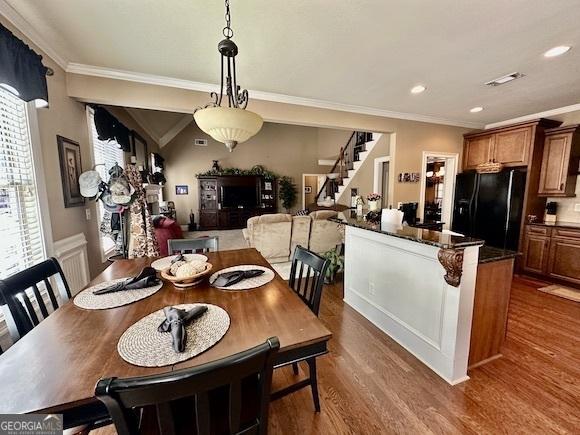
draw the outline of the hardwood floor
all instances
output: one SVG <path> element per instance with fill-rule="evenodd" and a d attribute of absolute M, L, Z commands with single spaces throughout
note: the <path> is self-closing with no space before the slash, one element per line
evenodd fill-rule
<path fill-rule="evenodd" d="M 534 283 L 516 278 L 513 284 L 504 357 L 469 371 L 471 379 L 454 387 L 450 386 L 342 301 L 342 285 L 326 286 L 319 317 L 333 333 L 329 355 L 319 358 L 319 388 L 322 411 L 318 416 L 314 412 L 309 388 L 271 404 L 270 425 L 272 434 L 293 434 L 462 433 L 539 433 L 580 433 L 580 304 L 537 291 Z M 275 387 L 294 379 L 291 369 L 275 373 Z"/>
<path fill-rule="evenodd" d="M 435 433 L 496 434 L 505 433 L 516 434 L 579 433 L 580 423 L 580 304 L 537 291 L 538 284 L 516 278 L 513 284 L 504 357 L 469 371 L 471 379 L 454 387 L 450 386 L 342 301 L 342 285 L 325 286 L 320 318 L 333 333 L 329 354 L 318 359 L 319 387 L 322 411 L 319 415 L 314 412 L 310 388 L 305 389 L 272 403 L 270 414 L 270 434 L 385 434 L 394 433 L 427 434 Z M 274 388 L 297 380 L 289 367 L 275 372 Z M 97 431 L 103 433 L 114 432 L 111 427 Z M 304 376 L 305 364 L 299 376 Z"/>

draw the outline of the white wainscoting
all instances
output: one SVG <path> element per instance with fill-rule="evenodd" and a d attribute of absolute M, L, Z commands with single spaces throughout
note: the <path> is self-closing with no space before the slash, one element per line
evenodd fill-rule
<path fill-rule="evenodd" d="M 452 385 L 467 380 L 467 367 L 476 272 L 479 247 L 467 247 L 464 252 L 463 274 L 459 288 L 448 285 L 444 279 L 445 271 L 437 259 L 437 247 L 352 227 L 346 227 L 345 275 L 345 301 Z"/>
<path fill-rule="evenodd" d="M 90 280 L 90 276 L 87 253 L 87 241 L 83 232 L 60 240 L 53 243 L 53 255 L 59 262 L 62 268 L 73 295 L 76 294 L 87 285 Z"/>

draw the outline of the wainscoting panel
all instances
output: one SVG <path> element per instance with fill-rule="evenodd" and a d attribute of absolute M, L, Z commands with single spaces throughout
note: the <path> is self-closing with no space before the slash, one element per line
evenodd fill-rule
<path fill-rule="evenodd" d="M 54 242 L 53 249 L 53 254 L 59 262 L 62 268 L 73 295 L 77 294 L 80 290 L 86 286 L 90 280 L 87 252 L 87 242 L 83 232 L 73 236 Z"/>

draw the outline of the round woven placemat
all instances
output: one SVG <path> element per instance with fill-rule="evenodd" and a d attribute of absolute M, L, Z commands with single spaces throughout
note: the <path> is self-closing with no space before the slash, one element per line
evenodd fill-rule
<path fill-rule="evenodd" d="M 146 316 L 128 328 L 120 338 L 117 347 L 118 353 L 124 360 L 134 365 L 146 367 L 160 367 L 178 363 L 191 358 L 207 350 L 220 341 L 230 327 L 230 318 L 227 312 L 220 307 L 209 304 L 181 304 L 173 307 L 188 310 L 198 305 L 206 305 L 208 309 L 203 315 L 186 326 L 187 340 L 184 352 L 179 353 L 174 351 L 172 344 L 172 337 L 170 332 L 164 333 L 157 330 L 158 326 L 166 319 L 162 309 Z"/>
<path fill-rule="evenodd" d="M 253 278 L 248 278 L 228 287 L 213 286 L 217 288 L 230 291 L 237 291 L 253 289 L 264 285 L 271 281 L 275 275 L 273 271 L 266 267 L 255 265 L 239 265 L 219 270 L 219 271 L 210 276 L 209 281 L 212 285 L 219 275 L 226 272 L 230 272 L 240 270 L 248 270 L 255 269 L 264 270 L 263 274 Z"/>
<path fill-rule="evenodd" d="M 96 310 L 114 308 L 129 304 L 145 298 L 154 294 L 164 285 L 162 281 L 153 286 L 141 289 L 126 290 L 94 296 L 93 291 L 104 288 L 115 283 L 123 281 L 129 278 L 121 278 L 101 283 L 81 291 L 74 299 L 74 304 L 79 307 L 90 310 Z"/>

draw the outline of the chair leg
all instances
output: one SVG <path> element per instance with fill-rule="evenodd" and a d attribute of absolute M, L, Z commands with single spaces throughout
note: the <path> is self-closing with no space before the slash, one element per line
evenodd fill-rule
<path fill-rule="evenodd" d="M 317 379 L 317 375 L 316 362 L 315 358 L 306 360 L 309 366 L 311 387 L 314 405 L 316 412 L 320 412 L 320 406 L 318 390 Z"/>
<path fill-rule="evenodd" d="M 296 363 L 292 363 L 292 366 L 294 375 L 298 375 L 299 371 L 298 367 L 298 363 L 294 362 Z"/>

